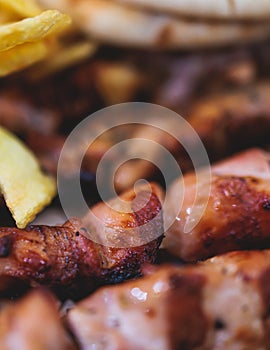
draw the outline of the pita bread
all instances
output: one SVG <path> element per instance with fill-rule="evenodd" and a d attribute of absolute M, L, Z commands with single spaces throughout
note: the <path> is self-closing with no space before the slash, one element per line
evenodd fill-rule
<path fill-rule="evenodd" d="M 169 12 L 175 14 L 202 18 L 241 19 L 247 19 L 251 20 L 268 19 L 270 18 L 270 0 L 117 0 L 123 3 L 137 5 L 151 9 L 161 11 Z"/>
<path fill-rule="evenodd" d="M 217 46 L 250 41 L 267 37 L 270 33 L 270 23 L 254 24 L 240 24 L 236 23 L 224 24 L 188 21 L 183 19 L 176 19 L 166 15 L 152 14 L 124 6 L 110 1 L 100 0 L 56 0 L 42 0 L 42 4 L 52 8 L 56 8 L 71 15 L 75 23 L 82 30 L 94 39 L 111 44 L 115 44 L 124 46 L 173 49 L 180 48 L 199 48 L 207 46 Z"/>

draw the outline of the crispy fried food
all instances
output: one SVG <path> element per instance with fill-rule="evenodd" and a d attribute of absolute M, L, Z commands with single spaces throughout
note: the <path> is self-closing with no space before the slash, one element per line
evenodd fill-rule
<path fill-rule="evenodd" d="M 11 0 L 13 1 L 5 0 L 0 0 L 0 3 L 1 11 L 10 13 L 14 13 L 16 16 L 24 18 L 25 17 L 32 17 L 37 15 L 40 14 L 41 10 L 39 6 L 37 4 L 35 0 Z"/>
<path fill-rule="evenodd" d="M 74 65 L 77 65 L 87 58 L 93 55 L 97 49 L 97 45 L 91 42 L 87 41 L 82 41 L 69 45 L 59 45 L 59 47 L 52 50 L 50 54 L 43 60 L 33 67 L 28 73 L 31 79 L 37 81 L 35 80 L 43 79 L 47 77 Z"/>
<path fill-rule="evenodd" d="M 99 204 L 91 210 L 100 218 L 110 230 L 111 236 L 107 237 L 102 231 L 89 232 L 80 220 L 72 220 L 60 227 L 38 226 L 31 226 L 23 230 L 12 228 L 0 228 L 0 279 L 14 278 L 29 282 L 33 285 L 39 284 L 49 286 L 61 294 L 67 295 L 73 289 L 80 293 L 84 294 L 103 283 L 116 283 L 140 274 L 142 264 L 146 262 L 154 262 L 158 248 L 162 240 L 163 228 L 162 216 L 159 216 L 155 223 L 146 230 L 141 226 L 152 220 L 154 215 L 158 215 L 161 210 L 161 204 L 158 198 L 160 189 L 152 184 L 152 193 L 148 193 L 144 190 L 139 192 L 142 198 L 148 198 L 150 194 L 150 199 L 143 209 L 136 211 L 135 209 L 129 214 L 124 214 L 106 208 L 106 204 Z M 104 242 L 113 236 L 115 241 L 121 240 L 126 228 L 131 228 L 137 232 L 137 246 L 127 246 L 122 248 L 118 246 L 104 245 L 98 242 Z M 125 199 L 136 196 L 134 192 L 125 195 Z M 146 239 L 146 237 L 150 237 L 151 241 Z"/>
<path fill-rule="evenodd" d="M 42 291 L 34 291 L 19 301 L 9 305 L 0 311 L 0 342 L 2 350 L 14 350 L 18 349 L 23 350 L 46 350 L 50 349 L 65 350 L 75 350 L 76 348 L 75 344 L 71 341 L 70 337 L 63 327 L 61 323 L 55 299 L 48 292 Z"/>
<path fill-rule="evenodd" d="M 211 189 L 209 193 L 204 189 L 208 187 L 209 177 L 204 182 L 203 178 L 198 182 L 194 173 L 184 175 L 185 194 L 181 192 L 181 179 L 176 180 L 169 189 L 168 198 L 168 205 L 164 209 L 164 218 L 166 222 L 174 222 L 165 235 L 164 246 L 173 254 L 187 261 L 195 261 L 233 250 L 264 248 L 270 247 L 270 193 L 269 189 L 270 179 L 269 154 L 259 149 L 254 149 L 239 154 L 212 167 Z M 198 214 L 203 202 L 207 205 L 198 224 L 190 230 L 188 226 Z M 178 213 L 179 203 L 183 198 L 183 204 Z"/>
<path fill-rule="evenodd" d="M 7 50 L 0 52 L 0 77 L 5 76 L 12 72 L 22 69 L 44 58 L 47 54 L 47 47 L 43 41 L 39 41 L 32 43 L 26 43 L 19 45 Z"/>
<path fill-rule="evenodd" d="M 56 192 L 56 184 L 54 179 L 43 174 L 36 159 L 29 149 L 26 148 L 22 142 L 9 132 L 3 128 L 0 128 L 0 153 L 1 157 L 0 174 L 0 183 L 1 191 L 7 204 L 18 227 L 22 228 L 32 221 L 38 212 L 42 210 L 52 199 Z"/>
<path fill-rule="evenodd" d="M 42 11 L 34 0 L 13 0 L 15 1 L 0 0 L 1 13 L 0 18 L 0 77 L 4 76 L 10 73 L 24 68 L 43 59 L 54 47 L 56 42 L 56 35 L 65 29 L 70 25 L 71 21 L 70 17 L 55 10 Z"/>
<path fill-rule="evenodd" d="M 25 43 L 29 42 L 33 42 L 41 40 L 50 35 L 61 31 L 67 27 L 71 22 L 70 17 L 55 10 L 47 10 L 36 16 L 31 18 L 27 18 L 17 22 L 0 26 L 0 51 L 6 50 Z"/>
<path fill-rule="evenodd" d="M 68 313 L 67 317 L 68 323 L 82 350 L 93 348 L 143 350 L 153 349 L 157 350 L 172 349 L 216 349 L 221 350 L 230 349 L 241 350 L 265 349 L 269 347 L 269 317 L 268 313 L 270 301 L 268 282 L 270 275 L 270 251 L 236 252 L 214 258 L 195 266 L 179 267 L 173 265 L 150 269 L 145 277 L 116 286 L 104 287 L 86 299 L 80 302 L 72 309 Z"/>

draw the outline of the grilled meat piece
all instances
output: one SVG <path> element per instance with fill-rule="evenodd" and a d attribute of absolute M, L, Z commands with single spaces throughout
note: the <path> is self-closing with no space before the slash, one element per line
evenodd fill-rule
<path fill-rule="evenodd" d="M 211 94 L 203 99 L 196 101 L 189 115 L 189 121 L 200 137 L 204 144 L 208 152 L 211 161 L 218 160 L 235 152 L 245 148 L 265 145 L 269 143 L 270 116 L 270 103 L 269 101 L 270 87 L 269 81 L 259 82 L 243 87 L 224 92 L 219 92 L 215 94 Z"/>
<path fill-rule="evenodd" d="M 164 246 L 171 253 L 187 261 L 193 261 L 206 258 L 229 251 L 236 250 L 263 248 L 270 247 L 270 178 L 269 155 L 258 149 L 254 149 L 239 154 L 212 167 L 212 176 L 210 182 L 208 176 L 202 176 L 198 182 L 195 174 L 188 174 L 178 180 L 171 186 L 168 196 L 168 204 L 164 209 L 164 217 L 168 227 L 170 222 L 174 222 L 165 233 Z M 198 219 L 198 215 L 202 215 L 196 226 L 189 229 L 189 225 L 194 219 Z M 183 179 L 185 190 L 183 195 L 180 185 Z M 183 198 L 183 203 L 179 208 L 179 204 Z M 206 209 L 201 210 L 204 204 Z"/>
<path fill-rule="evenodd" d="M 116 286 L 104 287 L 86 299 L 80 302 L 68 313 L 67 318 L 69 326 L 83 350 L 95 348 L 115 350 L 129 349 L 134 350 L 146 350 L 150 349 L 161 350 L 185 349 L 208 350 L 223 350 L 228 349 L 239 350 L 268 349 L 270 345 L 269 340 L 269 311 L 270 295 L 267 281 L 270 277 L 270 251 L 253 251 L 251 252 L 234 252 L 213 258 L 205 262 L 193 266 L 179 267 L 171 265 L 151 269 L 145 277 Z"/>
<path fill-rule="evenodd" d="M 13 278 L 29 281 L 31 285 L 45 285 L 54 289 L 61 294 L 67 295 L 69 291 L 88 293 L 100 284 L 121 282 L 126 279 L 139 275 L 141 271 L 141 265 L 146 262 L 154 262 L 158 248 L 162 240 L 163 226 L 159 196 L 159 186 L 152 184 L 150 193 L 144 189 L 136 193 L 140 200 L 147 199 L 144 207 L 137 210 L 133 208 L 131 212 L 126 214 L 106 208 L 106 203 L 99 204 L 92 209 L 108 229 L 109 234 L 93 226 L 89 231 L 82 225 L 89 224 L 89 219 L 80 221 L 74 219 L 59 227 L 41 226 L 30 226 L 24 230 L 13 228 L 0 228 L 0 284 L 3 288 L 4 283 L 1 283 L 1 279 Z M 123 244 L 125 229 L 131 227 L 135 244 Z M 130 191 L 122 197 L 131 200 L 135 197 L 135 191 Z M 129 235 L 130 230 L 126 230 Z"/>
<path fill-rule="evenodd" d="M 0 311 L 0 344 L 1 350 L 46 350 L 50 349 L 55 350 L 75 350 L 76 348 L 67 333 L 62 326 L 57 308 L 56 301 L 48 292 L 42 291 L 34 291 L 19 301 L 9 305 Z"/>

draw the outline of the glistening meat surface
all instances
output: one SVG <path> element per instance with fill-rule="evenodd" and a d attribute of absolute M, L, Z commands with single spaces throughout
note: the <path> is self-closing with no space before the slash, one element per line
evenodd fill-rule
<path fill-rule="evenodd" d="M 178 180 L 171 186 L 168 196 L 168 204 L 164 209 L 165 222 L 174 222 L 165 234 L 164 245 L 171 253 L 187 261 L 194 261 L 230 251 L 237 250 L 263 248 L 270 247 L 270 178 L 269 155 L 264 151 L 257 149 L 251 149 L 211 167 L 211 178 L 202 176 L 198 182 L 195 173 L 188 174 Z M 196 226 L 185 232 L 188 223 L 192 221 L 200 213 L 201 217 Z M 181 189 L 181 181 L 184 181 L 185 190 L 184 195 Z M 183 203 L 179 211 L 177 210 L 183 196 Z M 202 204 L 206 205 L 205 209 L 200 212 Z M 196 201 L 194 206 L 195 197 Z"/>
<path fill-rule="evenodd" d="M 57 303 L 54 297 L 47 292 L 35 290 L 19 301 L 13 304 L 6 306 L 0 313 L 0 344 L 1 350 L 13 350 L 17 349 L 24 350 L 45 350 L 49 349 L 54 350 L 75 350 L 76 346 L 75 345 L 61 323 L 59 314 L 57 308 Z"/>
<path fill-rule="evenodd" d="M 150 349 L 161 350 L 185 349 L 208 350 L 223 350 L 227 349 L 240 350 L 268 349 L 270 345 L 269 340 L 269 313 L 270 295 L 268 285 L 270 274 L 270 250 L 265 251 L 254 251 L 234 252 L 213 258 L 205 262 L 193 266 L 183 267 L 168 265 L 158 268 L 151 267 L 145 277 L 119 285 L 102 288 L 86 299 L 78 303 L 68 314 L 68 323 L 82 350 L 92 349 L 115 350 L 146 350 Z"/>
<path fill-rule="evenodd" d="M 99 230 L 92 226 L 90 221 L 74 219 L 59 227 L 41 226 L 31 226 L 24 230 L 13 228 L 0 228 L 0 285 L 2 290 L 8 288 L 7 279 L 19 279 L 32 285 L 45 285 L 54 289 L 61 294 L 67 295 L 71 292 L 84 294 L 105 283 L 115 283 L 139 275 L 141 271 L 141 265 L 146 262 L 154 262 L 163 234 L 163 224 L 161 212 L 161 204 L 159 198 L 160 188 L 156 185 L 152 184 L 150 192 L 142 188 L 137 194 L 139 200 L 146 200 L 145 205 L 138 210 L 131 207 L 131 212 L 124 214 L 107 207 L 105 203 L 99 204 L 91 210 L 98 216 L 101 212 L 100 222 L 104 223 L 105 230 Z M 124 238 L 125 230 L 131 227 L 136 241 L 132 246 L 116 243 Z M 136 196 L 134 191 L 130 191 L 122 195 L 123 199 L 132 201 Z M 89 231 L 82 225 L 88 224 Z M 106 234 L 108 228 L 109 235 Z M 156 216 L 156 220 L 152 220 Z"/>

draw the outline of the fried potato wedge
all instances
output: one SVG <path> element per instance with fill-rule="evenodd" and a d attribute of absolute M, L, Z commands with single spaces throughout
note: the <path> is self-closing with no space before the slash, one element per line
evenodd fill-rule
<path fill-rule="evenodd" d="M 4 76 L 10 73 L 24 68 L 42 59 L 46 56 L 48 49 L 44 42 L 38 40 L 38 42 L 22 44 L 5 51 L 0 52 L 0 77 Z"/>
<path fill-rule="evenodd" d="M 0 127 L 0 187 L 6 203 L 16 223 L 19 228 L 24 228 L 27 224 L 33 220 L 37 213 L 41 211 L 52 199 L 56 192 L 56 183 L 54 179 L 44 175 L 41 171 L 38 163 L 31 151 L 26 148 L 22 142 L 4 128 Z"/>
<path fill-rule="evenodd" d="M 37 79 L 41 79 L 53 74 L 61 71 L 67 68 L 77 64 L 90 57 L 95 53 L 98 47 L 95 43 L 87 41 L 81 41 L 83 42 L 74 43 L 70 45 L 59 45 L 59 47 L 52 50 L 47 57 L 36 65 L 32 67 L 30 71 L 27 72 L 28 76 L 33 80 Z"/>
<path fill-rule="evenodd" d="M 9 12 L 14 14 L 20 17 L 32 17 L 38 15 L 41 11 L 40 7 L 36 4 L 36 1 L 32 0 L 0 0 L 0 6 L 1 12 Z"/>
<path fill-rule="evenodd" d="M 69 16 L 60 12 L 56 10 L 47 10 L 36 16 L 31 18 L 27 18 L 20 21 L 0 26 L 0 51 L 3 51 L 24 43 L 38 41 L 50 35 L 62 31 L 72 22 Z"/>

